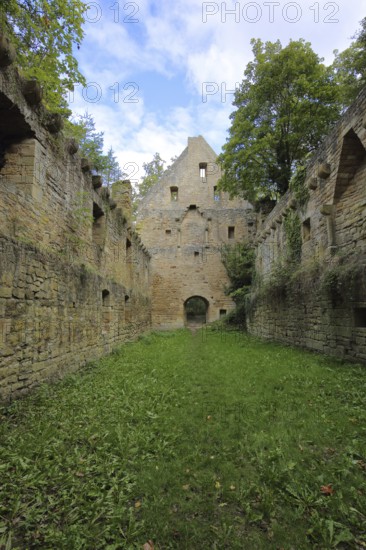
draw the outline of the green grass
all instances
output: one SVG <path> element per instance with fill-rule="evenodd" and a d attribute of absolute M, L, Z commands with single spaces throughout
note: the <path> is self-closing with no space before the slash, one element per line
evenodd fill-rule
<path fill-rule="evenodd" d="M 43 386 L 33 395 L 0 410 L 0 549 L 141 549 L 145 542 L 152 539 L 156 549 L 222 550 L 366 548 L 366 368 L 342 363 L 324 357 L 230 333 L 178 331 L 144 336 L 136 343 L 126 345 L 109 357 L 53 386 Z"/>

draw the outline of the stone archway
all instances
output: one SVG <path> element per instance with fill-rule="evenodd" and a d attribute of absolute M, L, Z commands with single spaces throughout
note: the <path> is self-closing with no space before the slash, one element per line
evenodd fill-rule
<path fill-rule="evenodd" d="M 207 323 L 207 315 L 208 311 L 209 303 L 204 297 L 200 296 L 192 296 L 184 302 L 184 316 L 186 325 L 201 325 Z"/>

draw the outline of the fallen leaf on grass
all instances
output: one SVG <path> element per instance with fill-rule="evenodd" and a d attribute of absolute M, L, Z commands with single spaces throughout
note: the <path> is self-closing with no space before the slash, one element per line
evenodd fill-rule
<path fill-rule="evenodd" d="M 154 550 L 154 545 L 153 541 L 150 540 L 143 545 L 143 550 Z"/>
<path fill-rule="evenodd" d="M 323 494 L 327 496 L 332 495 L 334 493 L 334 489 L 332 487 L 330 483 L 329 485 L 325 485 L 321 486 L 320 490 L 322 493 Z"/>
<path fill-rule="evenodd" d="M 184 485 L 182 487 L 184 491 L 185 489 L 185 491 L 189 489 L 189 484 Z"/>
<path fill-rule="evenodd" d="M 136 510 L 137 509 L 141 507 L 141 501 L 136 501 L 134 506 Z"/>

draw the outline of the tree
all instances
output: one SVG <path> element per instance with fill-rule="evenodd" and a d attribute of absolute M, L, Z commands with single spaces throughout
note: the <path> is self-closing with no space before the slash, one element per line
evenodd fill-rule
<path fill-rule="evenodd" d="M 21 68 L 25 77 L 37 79 L 44 86 L 44 99 L 46 106 L 52 110 L 63 113 L 68 116 L 70 112 L 67 107 L 67 90 L 71 91 L 76 83 L 85 84 L 85 80 L 79 71 L 77 62 L 73 54 L 73 46 L 79 48 L 83 37 L 82 26 L 87 5 L 82 0 L 2 0 L 1 13 L 1 30 L 4 30 L 16 47 L 18 64 Z"/>
<path fill-rule="evenodd" d="M 138 185 L 138 196 L 141 200 L 148 192 L 153 185 L 158 182 L 164 171 L 164 165 L 166 162 L 161 158 L 159 153 L 155 153 L 152 161 L 147 163 L 143 163 L 145 174 Z"/>
<path fill-rule="evenodd" d="M 291 176 L 297 164 L 309 152 L 316 148 L 327 133 L 331 124 L 339 117 L 340 107 L 337 94 L 337 86 L 331 71 L 313 51 L 310 44 L 303 40 L 291 41 L 284 49 L 279 41 L 273 43 L 252 39 L 254 60 L 247 65 L 240 88 L 236 91 L 233 104 L 237 108 L 231 115 L 232 124 L 229 130 L 229 137 L 218 160 L 224 172 L 219 185 L 232 195 L 239 194 L 252 201 L 265 196 L 272 198 L 285 193 L 288 188 Z"/>
<path fill-rule="evenodd" d="M 124 177 L 123 173 L 111 147 L 106 156 L 103 151 L 104 143 L 104 132 L 97 132 L 95 126 L 95 121 L 90 113 L 86 112 L 82 115 L 79 115 L 74 122 L 70 122 L 66 125 L 68 137 L 72 137 L 79 143 L 81 155 L 88 158 L 91 162 L 93 169 L 101 175 L 103 179 L 103 183 L 109 186 L 112 183 Z"/>
<path fill-rule="evenodd" d="M 347 49 L 340 53 L 338 50 L 334 50 L 335 58 L 332 67 L 335 73 L 336 80 L 340 88 L 341 98 L 343 108 L 348 107 L 356 97 L 361 90 L 366 84 L 366 16 L 360 23 L 362 28 L 352 37 L 355 39 Z"/>
<path fill-rule="evenodd" d="M 108 152 L 106 156 L 105 163 L 105 167 L 102 173 L 104 183 L 108 186 L 117 181 L 124 178 L 125 174 L 123 174 L 119 164 L 116 158 L 112 146 Z"/>
<path fill-rule="evenodd" d="M 80 148 L 80 153 L 91 161 L 93 168 L 98 172 L 103 172 L 106 168 L 106 158 L 103 153 L 104 139 L 104 132 L 97 132 L 95 126 L 95 122 L 91 114 L 85 111 L 84 115 L 78 115 L 69 129 L 70 134 L 79 142 Z"/>

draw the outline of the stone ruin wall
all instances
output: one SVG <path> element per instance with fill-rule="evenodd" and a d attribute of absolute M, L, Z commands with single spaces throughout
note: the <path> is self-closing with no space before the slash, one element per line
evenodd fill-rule
<path fill-rule="evenodd" d="M 251 206 L 248 202 L 238 198 L 230 199 L 227 193 L 214 191 L 220 176 L 215 153 L 202 136 L 189 138 L 187 147 L 145 198 L 139 210 L 138 227 L 143 240 L 152 256 L 152 323 L 155 328 L 164 329 L 182 328 L 186 324 L 185 303 L 190 297 L 198 296 L 204 299 L 208 305 L 206 321 L 216 321 L 224 311 L 228 313 L 235 305 L 231 298 L 225 294 L 225 287 L 230 284 L 225 267 L 222 262 L 222 245 L 250 240 L 255 232 L 255 215 Z M 201 177 L 200 165 L 206 166 L 205 177 Z M 176 200 L 172 200 L 172 189 L 176 189 L 177 195 Z M 233 234 L 229 238 L 228 227 L 233 227 Z"/>
<path fill-rule="evenodd" d="M 150 327 L 151 306 L 150 287 L 150 256 L 131 226 L 130 211 L 131 188 L 128 182 L 117 182 L 111 190 L 101 186 L 100 177 L 92 175 L 88 161 L 79 157 L 73 142 L 64 139 L 56 117 L 49 115 L 42 107 L 36 93 L 26 96 L 27 83 L 23 81 L 14 67 L 9 63 L 0 67 L 0 332 L 0 401 L 24 394 L 40 382 L 57 377 L 109 352 L 115 347 Z"/>
<path fill-rule="evenodd" d="M 151 326 L 151 314 L 156 328 L 171 328 L 184 326 L 184 301 L 197 294 L 209 302 L 208 321 L 218 319 L 221 308 L 228 311 L 234 306 L 223 290 L 229 281 L 221 260 L 220 247 L 226 243 L 255 240 L 257 253 L 256 270 L 263 281 L 270 280 L 279 262 L 285 257 L 288 243 L 284 221 L 290 212 L 297 212 L 302 224 L 302 252 L 295 284 L 284 294 L 273 296 L 253 293 L 247 327 L 252 334 L 334 355 L 366 361 L 366 282 L 363 273 L 352 296 L 332 296 L 319 291 L 319 282 L 311 276 L 324 277 L 324 273 L 343 263 L 366 264 L 366 158 L 366 91 L 362 94 L 335 127 L 311 161 L 306 180 L 310 197 L 305 207 L 300 207 L 292 193 L 287 193 L 267 217 L 256 216 L 250 205 L 238 199 L 232 201 L 222 192 L 218 201 L 213 196 L 218 177 L 215 154 L 202 137 L 189 139 L 188 147 L 147 198 L 141 210 L 140 228 L 146 248 L 132 228 L 130 204 L 131 189 L 128 182 L 116 182 L 111 191 L 101 186 L 100 178 L 92 175 L 87 159 L 80 159 L 73 142 L 63 139 L 57 119 L 44 110 L 31 83 L 25 82 L 0 52 L 0 401 L 26 393 L 40 382 L 58 377 L 108 353 L 115 347 Z M 202 181 L 198 168 L 202 161 L 208 163 L 207 177 Z M 170 187 L 179 187 L 179 200 L 172 202 Z M 228 226 L 235 226 L 235 238 L 228 238 Z"/>
<path fill-rule="evenodd" d="M 286 254 L 288 242 L 284 220 L 292 212 L 298 213 L 302 227 L 302 246 L 296 281 L 286 293 L 275 296 L 264 295 L 257 291 L 252 297 L 248 319 L 248 328 L 252 334 L 308 348 L 328 354 L 366 361 L 366 286 L 365 267 L 366 243 L 366 89 L 337 124 L 312 159 L 308 168 L 306 182 L 310 197 L 305 207 L 299 206 L 293 193 L 287 193 L 259 227 L 256 240 L 256 271 L 264 281 L 270 281 L 278 264 Z M 352 269 L 348 281 L 342 283 L 339 289 L 331 288 L 324 283 L 326 273 L 337 273 L 337 269 L 346 269 L 352 265 L 361 268 L 356 280 L 352 280 Z"/>

